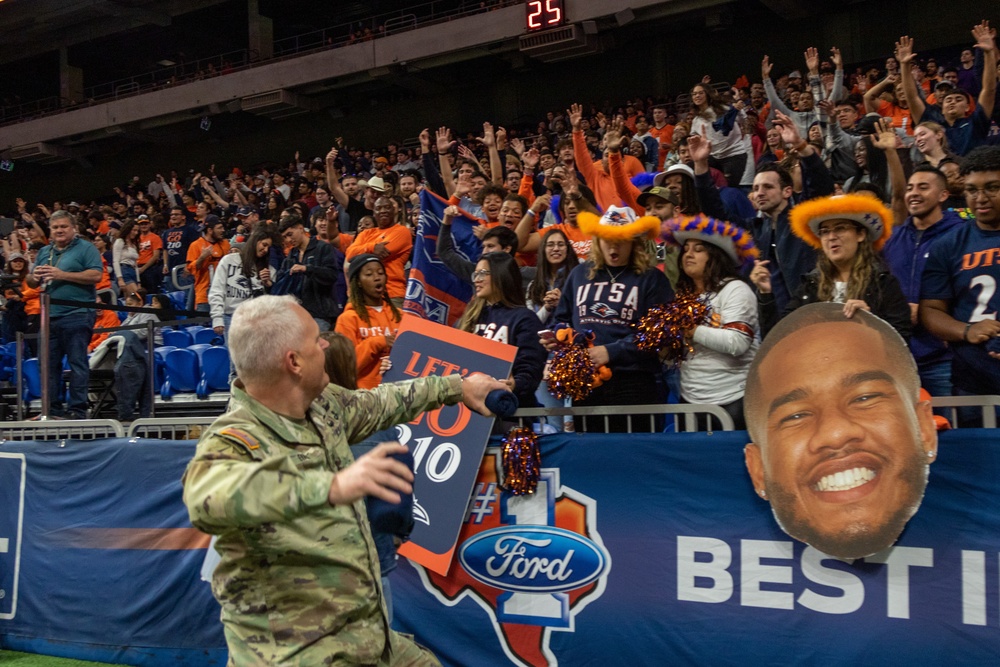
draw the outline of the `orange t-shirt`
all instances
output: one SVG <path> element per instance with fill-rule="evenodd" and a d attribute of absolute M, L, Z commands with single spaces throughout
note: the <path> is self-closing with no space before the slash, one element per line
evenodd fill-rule
<path fill-rule="evenodd" d="M 151 232 L 150 233 L 139 236 L 139 256 L 137 262 L 140 267 L 149 262 L 155 256 L 159 257 L 160 251 L 163 247 L 162 240 L 159 235 Z"/>
<path fill-rule="evenodd" d="M 914 132 L 914 125 L 912 117 L 908 108 L 904 108 L 892 103 L 883 100 L 878 105 L 877 112 L 882 116 L 892 118 L 892 126 L 895 128 L 905 128 L 906 133 L 911 136 Z"/>
<path fill-rule="evenodd" d="M 224 239 L 214 244 L 209 243 L 203 236 L 190 244 L 187 255 L 187 270 L 195 279 L 195 304 L 208 303 L 208 293 L 210 285 L 210 269 L 217 266 L 222 257 L 229 253 L 230 247 L 229 241 Z M 196 268 L 196 263 L 201 254 L 203 249 L 212 246 L 211 258 L 205 262 L 200 270 Z"/>
<path fill-rule="evenodd" d="M 102 309 L 97 311 L 97 316 L 94 327 L 95 329 L 119 327 L 121 323 L 115 311 Z M 109 337 L 110 332 L 94 333 L 88 346 L 88 351 L 93 352 L 103 341 Z"/>
<path fill-rule="evenodd" d="M 95 290 L 98 291 L 111 288 L 110 275 L 108 271 L 106 259 L 102 256 L 102 276 L 100 281 L 95 286 Z"/>
<path fill-rule="evenodd" d="M 348 304 L 343 312 L 337 319 L 335 330 L 350 339 L 355 344 L 358 381 L 358 389 L 370 389 L 378 386 L 381 382 L 379 371 L 381 359 L 389 354 L 389 348 L 386 341 L 386 334 L 395 334 L 399 326 L 399 321 L 394 318 L 392 310 L 387 304 L 379 308 L 368 306 L 367 310 L 369 324 L 364 323 L 352 304 Z"/>
<path fill-rule="evenodd" d="M 24 302 L 25 312 L 26 315 L 40 315 L 40 289 L 30 287 L 25 280 L 21 285 L 22 301 Z"/>
<path fill-rule="evenodd" d="M 390 298 L 405 297 L 406 286 L 404 268 L 413 245 L 413 238 L 409 229 L 397 223 L 383 229 L 379 228 L 367 229 L 359 233 L 353 243 L 347 248 L 345 255 L 348 260 L 365 253 L 373 253 L 376 244 L 383 243 L 390 255 L 382 260 L 387 274 L 386 291 Z"/>

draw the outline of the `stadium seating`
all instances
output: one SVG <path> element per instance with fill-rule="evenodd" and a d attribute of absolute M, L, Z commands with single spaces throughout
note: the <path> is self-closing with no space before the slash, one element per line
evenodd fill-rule
<path fill-rule="evenodd" d="M 36 358 L 25 359 L 22 365 L 23 386 L 22 393 L 22 397 L 25 402 L 41 398 L 41 382 L 39 364 L 39 360 Z"/>
<path fill-rule="evenodd" d="M 230 360 L 228 350 L 221 346 L 210 346 L 201 353 L 201 379 L 198 386 L 197 392 L 198 398 L 207 399 L 211 391 L 228 391 L 229 387 Z"/>
<path fill-rule="evenodd" d="M 168 330 L 164 329 L 163 334 L 163 341 L 164 345 L 180 348 L 185 348 L 194 343 L 192 336 L 188 331 L 182 329 Z"/>
<path fill-rule="evenodd" d="M 187 349 L 175 349 L 166 354 L 165 361 L 166 378 L 161 388 L 161 397 L 167 401 L 178 392 L 195 392 L 200 380 L 198 355 L 194 351 Z"/>

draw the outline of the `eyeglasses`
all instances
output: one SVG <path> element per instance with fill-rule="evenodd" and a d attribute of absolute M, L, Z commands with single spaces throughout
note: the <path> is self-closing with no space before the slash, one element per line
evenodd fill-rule
<path fill-rule="evenodd" d="M 988 184 L 982 188 L 978 188 L 974 186 L 965 186 L 965 195 L 969 198 L 975 198 L 981 193 L 983 193 L 990 197 L 996 197 L 1000 192 L 1000 182 L 994 182 Z"/>
<path fill-rule="evenodd" d="M 568 244 L 559 242 L 552 243 L 546 243 L 544 247 L 548 249 L 551 248 L 551 249 L 566 248 Z"/>
<path fill-rule="evenodd" d="M 491 272 L 488 270 L 480 270 L 473 272 L 472 277 L 473 281 L 479 280 L 479 279 L 487 277 L 491 275 Z"/>
<path fill-rule="evenodd" d="M 820 239 L 833 235 L 835 235 L 839 237 L 844 235 L 849 231 L 857 230 L 855 226 L 850 224 L 838 224 L 832 227 L 820 228 L 817 233 Z"/>

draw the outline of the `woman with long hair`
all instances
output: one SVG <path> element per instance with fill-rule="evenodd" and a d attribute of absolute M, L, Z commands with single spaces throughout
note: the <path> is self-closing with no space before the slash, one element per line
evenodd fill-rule
<path fill-rule="evenodd" d="M 656 239 L 662 222 L 654 216 L 637 217 L 630 208 L 611 207 L 602 217 L 584 212 L 577 215 L 581 231 L 594 237 L 590 258 L 572 270 L 564 286 L 555 314 L 555 322 L 567 325 L 580 334 L 590 330 L 593 334 L 593 346 L 588 350 L 595 367 L 606 366 L 613 372 L 610 379 L 574 405 L 639 405 L 663 401 L 657 385 L 659 366 L 656 353 L 640 352 L 634 340 L 634 326 L 652 306 L 669 301 L 674 294 L 665 275 L 657 269 L 655 256 L 646 240 Z M 623 415 L 609 418 L 609 429 L 616 432 L 627 430 L 628 424 Z M 586 425 L 588 430 L 603 428 L 604 420 L 603 416 L 577 423 L 578 429 Z M 542 342 L 551 351 L 558 348 L 559 343 L 546 337 Z"/>
<path fill-rule="evenodd" d="M 139 254 L 139 239 L 140 231 L 134 219 L 127 217 L 122 226 L 118 237 L 113 243 L 113 265 L 120 293 L 126 298 L 136 291 L 138 287 L 138 270 L 137 265 Z"/>
<path fill-rule="evenodd" d="M 538 318 L 525 304 L 520 271 L 514 258 L 506 252 L 491 252 L 483 255 L 477 263 L 473 276 L 475 295 L 466 308 L 457 328 L 496 341 L 517 347 L 508 386 L 517 397 L 521 407 L 536 407 L 534 394 L 541 380 L 546 360 L 546 353 L 539 341 L 538 332 L 541 328 Z"/>
<path fill-rule="evenodd" d="M 790 225 L 794 234 L 817 250 L 817 267 L 803 277 L 799 288 L 791 297 L 782 316 L 803 305 L 815 302 L 830 302 L 843 303 L 845 317 L 850 317 L 858 310 L 866 310 L 886 321 L 908 340 L 912 329 L 910 308 L 897 278 L 893 276 L 877 254 L 891 234 L 893 216 L 890 210 L 875 197 L 858 194 L 812 199 L 795 207 L 790 214 Z M 758 266 L 750 273 L 750 279 L 757 287 L 762 327 L 765 335 L 780 318 L 771 293 L 770 275 L 766 267 Z"/>
<path fill-rule="evenodd" d="M 745 428 L 743 413 L 743 398 L 748 372 L 759 345 L 758 334 L 759 330 L 757 298 L 749 285 L 740 278 L 741 270 L 751 266 L 759 254 L 749 233 L 727 222 L 700 215 L 670 220 L 665 225 L 665 241 L 682 249 L 677 261 L 679 272 L 676 285 L 678 293 L 696 294 L 711 306 L 711 323 L 696 326 L 684 333 L 692 351 L 680 366 L 680 393 L 682 401 L 687 403 L 719 405 L 730 414 L 738 430 Z"/>
<path fill-rule="evenodd" d="M 266 220 L 272 222 L 277 222 L 281 217 L 282 212 L 286 209 L 286 200 L 280 191 L 272 190 L 270 194 L 267 196 L 264 214 L 262 217 Z"/>
<path fill-rule="evenodd" d="M 779 127 L 770 127 L 766 133 L 766 137 L 762 151 L 756 162 L 757 167 L 767 163 L 780 161 L 785 155 L 784 146 L 781 137 L 781 133 Z"/>
<path fill-rule="evenodd" d="M 558 228 L 550 228 L 544 230 L 542 252 L 538 252 L 537 270 L 534 278 L 529 284 L 526 291 L 526 306 L 537 314 L 544 330 L 552 326 L 555 310 L 561 296 L 561 290 L 570 272 L 580 263 L 565 232 Z"/>
<path fill-rule="evenodd" d="M 232 252 L 222 257 L 215 270 L 209 290 L 208 297 L 213 327 L 216 333 L 222 335 L 227 333 L 231 317 L 237 306 L 243 302 L 269 292 L 277 269 L 269 265 L 270 250 L 276 239 L 274 233 L 265 224 L 259 224 L 254 229 L 247 240 L 237 252 Z"/>
<path fill-rule="evenodd" d="M 692 116 L 691 134 L 698 134 L 711 142 L 712 150 L 710 164 L 714 167 L 722 171 L 730 187 L 738 187 L 743 177 L 748 156 L 741 126 L 741 113 L 735 108 L 725 103 L 712 87 L 702 83 L 693 85 L 690 93 Z"/>
<path fill-rule="evenodd" d="M 854 153 L 856 169 L 854 175 L 847 179 L 844 184 L 845 193 L 857 192 L 862 184 L 868 183 L 876 186 L 883 197 L 883 201 L 891 201 L 892 195 L 888 162 L 884 152 L 875 147 L 869 136 L 863 136 L 855 145 Z"/>
<path fill-rule="evenodd" d="M 381 383 L 380 365 L 383 358 L 389 355 L 403 314 L 389 299 L 386 291 L 387 277 L 383 261 L 373 254 L 363 253 L 351 259 L 348 270 L 348 303 L 336 322 L 335 331 L 349 338 L 356 347 L 357 384 L 360 389 L 372 389 Z"/>
<path fill-rule="evenodd" d="M 928 163 L 935 167 L 939 166 L 942 160 L 956 157 L 949 149 L 947 138 L 943 126 L 933 121 L 926 121 L 919 124 L 914 132 L 914 146 L 920 157 L 917 163 Z"/>

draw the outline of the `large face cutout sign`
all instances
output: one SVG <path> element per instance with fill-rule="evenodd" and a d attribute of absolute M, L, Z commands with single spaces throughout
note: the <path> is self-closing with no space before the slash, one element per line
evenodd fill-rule
<path fill-rule="evenodd" d="M 893 545 L 920 505 L 927 482 L 930 464 L 936 455 L 937 437 L 929 402 L 918 400 L 919 380 L 915 363 L 904 340 L 889 324 L 864 311 L 845 319 L 842 304 L 822 303 L 801 307 L 785 318 L 767 335 L 750 370 L 745 397 L 746 420 L 752 441 L 745 449 L 746 465 L 757 493 L 771 504 L 777 523 L 788 535 L 832 556 L 845 559 L 862 558 Z"/>

